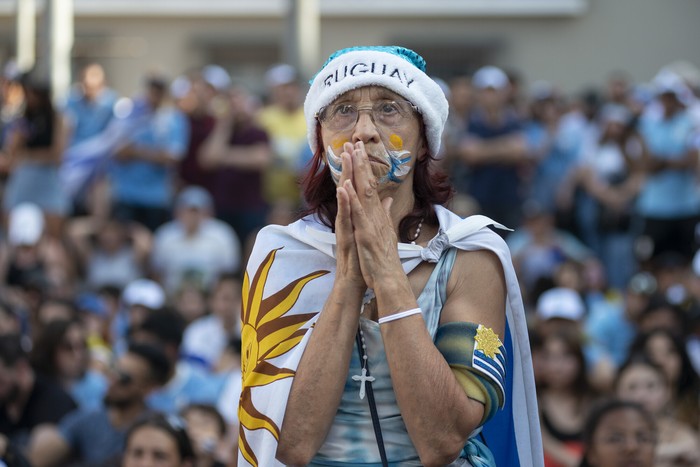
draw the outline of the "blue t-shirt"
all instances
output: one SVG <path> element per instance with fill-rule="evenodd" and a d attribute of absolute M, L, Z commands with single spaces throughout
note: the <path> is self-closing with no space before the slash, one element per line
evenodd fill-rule
<path fill-rule="evenodd" d="M 126 430 L 117 429 L 111 425 L 106 408 L 88 411 L 80 410 L 72 412 L 64 417 L 59 424 L 59 431 L 71 449 L 73 455 L 83 463 L 90 464 L 98 464 L 115 458 L 121 454 L 124 447 Z"/>
<path fill-rule="evenodd" d="M 87 100 L 81 91 L 75 90 L 71 92 L 69 96 L 63 111 L 69 122 L 73 130 L 71 139 L 68 146 L 72 146 L 81 142 L 102 132 L 107 126 L 114 116 L 113 109 L 118 97 L 117 93 L 111 89 L 106 89 L 98 95 L 94 101 Z"/>
<path fill-rule="evenodd" d="M 673 169 L 665 169 L 649 176 L 639 196 L 637 206 L 640 214 L 647 217 L 663 219 L 675 219 L 693 216 L 700 214 L 700 191 L 694 171 L 690 169 L 681 170 Z M 653 158 L 664 160 L 678 160 L 683 158 L 691 147 L 694 127 L 690 116 L 685 110 L 677 113 L 667 120 L 660 115 L 645 115 L 640 122 L 640 130 L 649 151 Z"/>
<path fill-rule="evenodd" d="M 225 383 L 225 375 L 211 374 L 189 363 L 179 362 L 177 367 L 175 376 L 162 388 L 150 394 L 147 399 L 147 404 L 150 409 L 171 414 L 176 414 L 189 404 L 196 403 L 209 404 L 215 406 Z"/>
<path fill-rule="evenodd" d="M 165 208 L 169 207 L 173 194 L 172 178 L 173 174 L 171 168 L 148 161 L 138 160 L 124 162 L 114 161 L 110 168 L 110 176 L 113 188 L 113 196 L 116 201 L 140 206 Z M 142 122 L 129 136 L 130 143 L 137 148 L 166 151 L 176 160 L 181 159 L 185 153 L 189 140 L 189 124 L 184 114 L 173 108 L 163 108 L 154 112 L 144 107 L 142 103 L 136 103 L 136 112 L 144 112 L 145 115 L 136 116 L 132 118 L 141 118 Z"/>

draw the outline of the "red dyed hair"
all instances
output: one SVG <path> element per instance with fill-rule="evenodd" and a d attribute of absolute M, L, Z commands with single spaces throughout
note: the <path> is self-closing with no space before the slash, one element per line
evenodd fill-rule
<path fill-rule="evenodd" d="M 448 176 L 436 166 L 435 159 L 432 155 L 428 154 L 416 162 L 413 174 L 413 188 L 415 201 L 413 211 L 404 217 L 399 224 L 399 238 L 401 242 L 409 242 L 409 232 L 414 231 L 421 220 L 430 225 L 438 225 L 437 217 L 433 208 L 435 204 L 442 205 L 446 204 L 452 196 L 453 190 L 449 182 Z M 309 170 L 302 183 L 302 187 L 306 205 L 304 215 L 313 214 L 317 215 L 322 223 L 334 231 L 337 212 L 336 187 L 323 156 L 323 143 L 321 139 L 321 132 L 319 128 L 317 145 L 317 149 L 309 165 Z M 421 133 L 424 127 L 421 120 Z"/>

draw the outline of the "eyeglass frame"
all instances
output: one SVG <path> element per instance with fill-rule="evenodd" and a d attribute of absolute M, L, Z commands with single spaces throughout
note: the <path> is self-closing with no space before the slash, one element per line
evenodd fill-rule
<path fill-rule="evenodd" d="M 318 112 L 314 116 L 321 126 L 332 131 L 347 131 L 356 125 L 359 120 L 361 110 L 362 111 L 369 111 L 370 118 L 374 125 L 386 128 L 387 126 L 380 123 L 377 123 L 374 117 L 374 109 L 376 105 L 391 103 L 397 104 L 402 103 L 408 104 L 411 111 L 415 114 L 420 114 L 419 107 L 407 100 L 399 100 L 391 99 L 389 100 L 381 100 L 374 103 L 370 106 L 360 106 L 350 103 L 329 104 L 320 108 Z M 323 122 L 327 120 L 321 118 L 322 114 L 328 109 L 337 107 L 344 105 L 350 106 L 355 108 L 357 115 L 354 123 L 351 124 L 344 128 L 338 129 L 329 129 Z"/>

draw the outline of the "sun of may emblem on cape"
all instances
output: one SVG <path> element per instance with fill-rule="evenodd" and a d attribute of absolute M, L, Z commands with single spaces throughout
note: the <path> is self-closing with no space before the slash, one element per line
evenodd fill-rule
<path fill-rule="evenodd" d="M 476 345 L 474 350 L 481 350 L 484 354 L 490 358 L 495 358 L 496 354 L 500 353 L 499 347 L 502 345 L 497 334 L 490 328 L 480 325 L 479 325 L 475 339 Z"/>
<path fill-rule="evenodd" d="M 304 287 L 311 281 L 328 273 L 328 271 L 316 271 L 291 281 L 282 288 L 272 293 L 265 288 L 276 254 L 282 248 L 271 251 L 265 258 L 252 279 L 245 273 L 242 291 L 242 339 L 243 343 L 242 366 L 243 385 L 239 405 L 239 448 L 243 456 L 251 465 L 258 466 L 258 461 L 247 440 L 245 430 L 266 430 L 279 440 L 279 428 L 274 421 L 255 407 L 251 395 L 252 388 L 268 385 L 283 379 L 293 377 L 295 373 L 292 369 L 277 367 L 268 361 L 293 349 L 302 339 L 306 331 L 303 327 L 319 310 L 308 313 L 288 314 L 296 302 Z"/>

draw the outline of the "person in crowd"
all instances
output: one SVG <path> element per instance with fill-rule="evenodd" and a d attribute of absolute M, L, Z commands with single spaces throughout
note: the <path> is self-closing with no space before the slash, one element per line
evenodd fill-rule
<path fill-rule="evenodd" d="M 41 375 L 57 383 L 68 392 L 80 408 L 90 409 L 100 407 L 107 388 L 107 381 L 105 376 L 89 369 L 90 358 L 85 327 L 77 317 L 69 320 L 56 320 L 47 324 L 42 330 L 35 342 L 30 356 L 33 368 Z"/>
<path fill-rule="evenodd" d="M 184 422 L 181 418 L 171 415 L 165 415 L 157 413 L 151 413 L 140 418 L 130 427 L 125 436 L 124 452 L 122 458 L 121 467 L 141 467 L 145 466 L 174 467 L 197 467 L 198 465 L 196 453 Z"/>
<path fill-rule="evenodd" d="M 471 81 L 471 77 L 465 74 L 456 76 L 447 81 L 447 93 L 449 105 L 448 119 L 446 123 L 443 139 L 444 146 L 442 150 L 443 154 L 442 161 L 444 169 L 448 172 L 457 193 L 465 196 L 468 192 L 469 167 L 459 159 L 459 147 L 462 141 L 467 135 L 469 117 L 474 105 L 474 91 Z"/>
<path fill-rule="evenodd" d="M 580 467 L 612 467 L 622 465 L 634 465 L 640 467 L 654 467 L 654 451 L 657 439 L 656 423 L 649 413 L 638 403 L 611 399 L 599 403 L 587 414 L 583 434 L 584 453 Z"/>
<path fill-rule="evenodd" d="M 650 360 L 662 367 L 666 375 L 672 395 L 672 401 L 676 404 L 670 409 L 673 416 L 697 431 L 700 429 L 700 378 L 694 369 L 686 351 L 683 338 L 664 328 L 658 328 L 651 331 L 638 335 L 630 349 L 630 355 L 643 354 L 647 355 Z"/>
<path fill-rule="evenodd" d="M 115 286 L 123 289 L 131 282 L 144 276 L 152 244 L 152 234 L 147 228 L 138 223 L 124 221 L 114 218 L 109 218 L 104 220 L 94 217 L 74 218 L 69 224 L 68 233 L 78 257 L 83 275 L 83 283 L 88 290 L 96 291 L 105 286 Z"/>
<path fill-rule="evenodd" d="M 446 175 L 438 173 L 434 160 L 438 153 L 449 108 L 442 89 L 425 73 L 425 62 L 416 52 L 400 47 L 352 47 L 334 52 L 313 81 L 304 105 L 309 141 L 314 155 L 304 188 L 309 215 L 288 226 L 268 226 L 258 234 L 244 280 L 242 322 L 243 383 L 240 407 L 239 465 L 321 464 L 351 465 L 372 462 L 444 465 L 454 462 L 487 465 L 542 462 L 527 331 L 515 275 L 503 239 L 487 227 L 495 222 L 484 217 L 465 221 L 442 207 L 451 195 Z M 481 358 L 494 368 L 517 367 L 523 373 L 482 373 L 473 362 Z M 492 417 L 515 394 L 525 402 Z M 509 322 L 509 351 L 502 345 Z M 482 425 L 485 442 L 472 434 Z M 520 450 L 508 434 L 518 431 Z M 373 428 L 372 413 L 377 414 L 377 431 Z"/>
<path fill-rule="evenodd" d="M 700 461 L 700 449 L 697 441 L 698 433 L 693 431 L 689 426 L 677 420 L 667 411 L 668 405 L 674 402 L 664 370 L 646 357 L 638 355 L 632 355 L 626 364 L 620 368 L 615 386 L 616 395 L 622 400 L 636 402 L 642 405 L 656 421 L 658 430 L 658 441 L 655 452 L 655 467 L 695 465 Z"/>
<path fill-rule="evenodd" d="M 90 465 L 100 465 L 118 458 L 122 451 L 127 430 L 135 421 L 147 411 L 146 400 L 147 396 L 166 382 L 170 371 L 170 364 L 167 358 L 158 348 L 143 344 L 132 344 L 127 351 L 118 358 L 111 370 L 109 385 L 104 398 L 104 407 L 91 410 L 76 410 L 62 419 L 58 427 L 48 427 L 37 431 L 33 436 L 28 449 L 29 459 L 35 467 L 57 466 L 64 465 L 72 461 Z"/>
<path fill-rule="evenodd" d="M 571 172 L 560 194 L 560 199 L 574 200 L 574 191 L 578 188 L 583 190 L 576 199 L 576 206 L 586 220 L 581 226 L 583 237 L 604 262 L 608 279 L 611 285 L 621 290 L 632 275 L 636 268 L 633 245 L 635 240 L 633 202 L 644 182 L 644 177 L 641 167 L 645 146 L 643 141 L 631 126 L 633 117 L 627 108 L 617 104 L 609 104 L 602 107 L 600 114 L 600 137 L 588 141 L 581 150 L 581 159 L 575 170 Z M 566 203 L 570 208 L 572 203 Z"/>
<path fill-rule="evenodd" d="M 576 145 L 572 145 L 568 134 L 562 130 L 562 98 L 557 88 L 547 81 L 540 80 L 533 83 L 531 87 L 531 100 L 529 116 L 523 127 L 527 142 L 529 156 L 533 161 L 534 165 L 527 176 L 525 189 L 529 194 L 529 198 L 537 202 L 556 214 L 557 219 L 562 217 L 561 208 L 557 203 L 558 195 L 565 180 L 577 162 L 579 149 Z"/>
<path fill-rule="evenodd" d="M 48 84 L 40 83 L 27 74 L 22 81 L 25 99 L 24 109 L 20 118 L 14 122 L 8 130 L 0 156 L 0 165 L 6 166 L 9 174 L 3 198 L 3 208 L 6 216 L 16 207 L 22 203 L 33 203 L 41 209 L 46 219 L 46 230 L 48 234 L 58 239 L 62 238 L 63 222 L 70 209 L 68 196 L 64 191 L 59 178 L 59 169 L 61 156 L 66 143 L 63 138 L 62 119 L 54 107 Z"/>
<path fill-rule="evenodd" d="M 581 335 L 573 330 L 561 331 L 543 335 L 542 349 L 543 348 L 544 381 L 540 382 L 540 390 L 538 396 L 540 411 L 545 461 L 546 467 L 575 466 L 580 463 L 582 451 L 582 434 L 585 416 L 597 394 L 589 382 L 583 350 Z"/>
<path fill-rule="evenodd" d="M 669 301 L 667 296 L 657 293 L 650 297 L 649 302 L 646 307 L 642 310 L 638 320 L 638 333 L 647 333 L 659 329 L 663 329 L 668 331 L 675 335 L 684 337 L 687 330 L 687 319 L 686 312 L 676 303 Z"/>
<path fill-rule="evenodd" d="M 165 308 L 151 312 L 145 317 L 144 321 L 131 331 L 131 342 L 138 342 L 159 347 L 169 360 L 171 371 L 162 387 L 152 392 L 147 399 L 147 404 L 151 409 L 170 414 L 176 414 L 190 403 L 216 403 L 223 384 L 223 378 L 219 378 L 199 368 L 179 359 L 181 342 L 186 323 L 181 315 L 169 309 Z"/>
<path fill-rule="evenodd" d="M 196 185 L 211 189 L 210 175 L 203 168 L 198 157 L 198 153 L 204 141 L 208 138 L 214 127 L 216 120 L 209 103 L 218 91 L 203 78 L 201 70 L 197 70 L 176 78 L 170 85 L 170 90 L 178 109 L 187 117 L 190 137 L 186 151 L 182 159 L 178 164 L 178 183 L 184 185 Z"/>
<path fill-rule="evenodd" d="M 265 174 L 273 160 L 271 143 L 267 133 L 256 123 L 254 101 L 251 95 L 240 85 L 229 90 L 226 111 L 218 117 L 213 131 L 202 147 L 199 154 L 199 163 L 210 172 L 212 192 L 217 217 L 230 224 L 242 242 L 246 242 L 250 234 L 264 225 L 268 207 L 263 192 L 263 182 Z"/>
<path fill-rule="evenodd" d="M 162 77 L 154 75 L 146 79 L 144 96 L 134 102 L 132 112 L 133 118 L 142 120 L 126 135 L 127 143 L 121 145 L 114 156 L 108 172 L 112 195 L 112 214 L 118 219 L 138 222 L 153 231 L 169 219 L 171 203 L 174 192 L 174 172 L 176 164 L 183 156 L 187 148 L 189 135 L 186 118 L 180 111 L 166 104 L 168 97 L 167 81 Z"/>
<path fill-rule="evenodd" d="M 45 217 L 41 210 L 35 203 L 23 203 L 11 210 L 6 235 L 6 241 L 0 246 L 2 254 L 2 268 L 4 291 L 8 301 L 19 306 L 27 306 L 26 289 L 32 285 L 40 285 L 43 289 L 48 281 L 43 246 L 45 242 Z"/>
<path fill-rule="evenodd" d="M 523 166 L 530 164 L 527 154 L 526 140 L 522 131 L 522 123 L 514 110 L 507 105 L 509 83 L 507 75 L 499 68 L 491 66 L 485 66 L 476 71 L 472 77 L 472 83 L 476 91 L 476 104 L 468 124 L 468 137 L 463 140 L 459 150 L 462 161 L 470 167 L 469 192 L 479 204 L 482 214 L 499 220 L 505 225 L 514 227 L 520 225 L 519 205 L 523 202 L 523 186 L 520 173 Z"/>
<path fill-rule="evenodd" d="M 166 294 L 160 284 L 149 279 L 137 279 L 123 289 L 117 310 L 112 315 L 110 326 L 112 347 L 115 354 L 119 354 L 126 348 L 132 330 L 137 329 L 151 312 L 161 309 L 166 303 Z"/>
<path fill-rule="evenodd" d="M 1 335 L 0 340 L 0 432 L 7 441 L 22 449 L 26 447 L 34 430 L 42 426 L 51 426 L 57 424 L 62 417 L 75 409 L 76 405 L 70 395 L 57 383 L 36 372 L 31 366 L 28 353 L 25 349 L 21 335 Z"/>
<path fill-rule="evenodd" d="M 555 213 L 550 209 L 534 200 L 529 200 L 523 204 L 522 209 L 523 222 L 522 227 L 507 236 L 506 240 L 509 246 L 517 273 L 522 282 L 524 298 L 527 303 L 534 303 L 537 290 L 543 282 L 551 283 L 559 267 L 568 260 L 584 263 L 596 260 L 593 252 L 572 234 L 556 227 Z"/>
<path fill-rule="evenodd" d="M 209 314 L 191 323 L 185 331 L 181 351 L 182 358 L 195 364 L 199 364 L 210 371 L 215 369 L 230 339 L 234 337 L 239 338 L 241 332 L 239 323 L 240 317 L 241 289 L 242 285 L 239 277 L 232 274 L 221 274 L 213 286 L 209 302 Z"/>
<path fill-rule="evenodd" d="M 192 281 L 206 289 L 210 288 L 216 277 L 222 272 L 236 272 L 240 269 L 241 250 L 239 239 L 231 227 L 224 222 L 214 217 L 212 197 L 203 187 L 186 187 L 177 197 L 175 211 L 175 218 L 161 227 L 155 232 L 150 260 L 152 269 L 161 280 L 167 293 L 172 295 L 185 280 Z"/>
<path fill-rule="evenodd" d="M 195 280 L 188 280 L 186 278 L 175 293 L 171 302 L 172 306 L 185 320 L 188 325 L 208 314 L 208 306 L 207 308 L 209 294 L 207 289 Z"/>
<path fill-rule="evenodd" d="M 647 147 L 642 162 L 647 178 L 640 192 L 636 207 L 644 222 L 644 241 L 649 243 L 648 254 L 655 256 L 666 251 L 674 251 L 691 258 L 696 246 L 696 225 L 700 217 L 700 193 L 697 189 L 697 164 L 699 147 L 694 143 L 692 137 L 696 129 L 683 101 L 684 87 L 680 79 L 675 74 L 663 74 L 655 79 L 656 105 L 650 106 L 640 119 L 639 130 Z"/>
<path fill-rule="evenodd" d="M 264 184 L 263 188 L 266 201 L 271 205 L 281 200 L 289 200 L 298 205 L 300 201 L 299 178 L 299 160 L 306 147 L 306 122 L 302 105 L 302 93 L 297 70 L 289 64 L 276 64 L 268 69 L 265 74 L 264 81 L 268 94 L 269 102 L 257 113 L 257 121 L 269 136 L 273 154 L 272 165 L 265 171 Z"/>
<path fill-rule="evenodd" d="M 585 320 L 585 333 L 592 342 L 605 353 L 617 369 L 625 362 L 629 353 L 629 349 L 637 334 L 639 319 L 643 312 L 648 306 L 651 298 L 656 291 L 657 286 L 655 277 L 648 272 L 639 272 L 630 279 L 621 300 L 610 301 L 594 304 Z"/>
<path fill-rule="evenodd" d="M 99 135 L 107 128 L 114 118 L 114 108 L 119 96 L 117 92 L 108 86 L 104 68 L 98 63 L 92 63 L 88 64 L 81 69 L 79 82 L 72 87 L 65 104 L 60 110 L 64 120 L 63 130 L 65 134 L 63 138 L 67 148 L 71 148 Z M 73 214 L 89 213 L 92 209 L 90 198 L 94 196 L 92 183 L 85 183 L 72 200 L 72 205 Z"/>
<path fill-rule="evenodd" d="M 190 404 L 182 410 L 181 416 L 186 423 L 187 431 L 192 441 L 197 460 L 194 467 L 225 467 L 232 454 L 231 446 L 227 444 L 227 428 L 224 419 L 214 406 L 203 404 Z"/>

